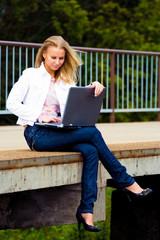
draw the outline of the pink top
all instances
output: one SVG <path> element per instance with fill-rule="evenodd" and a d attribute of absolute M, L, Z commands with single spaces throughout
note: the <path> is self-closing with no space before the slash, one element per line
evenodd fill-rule
<path fill-rule="evenodd" d="M 37 120 L 40 122 L 42 122 L 42 118 L 41 120 L 42 115 L 44 115 L 57 116 L 55 117 L 59 116 L 60 110 L 60 105 L 54 88 L 55 80 L 55 78 L 54 78 L 52 79 L 51 80 L 49 90 L 43 107 L 42 110 L 42 112 Z"/>

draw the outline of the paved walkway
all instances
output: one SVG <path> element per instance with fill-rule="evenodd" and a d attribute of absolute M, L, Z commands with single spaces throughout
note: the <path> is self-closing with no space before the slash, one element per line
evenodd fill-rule
<path fill-rule="evenodd" d="M 97 124 L 98 129 L 101 131 L 104 138 L 107 144 L 121 144 L 126 143 L 124 144 L 139 143 L 144 143 L 155 142 L 155 144 L 160 143 L 160 122 L 137 122 L 133 123 L 115 123 L 111 124 L 109 123 Z M 24 149 L 28 148 L 28 147 L 23 136 L 23 127 L 19 126 L 0 126 L 0 149 Z"/>

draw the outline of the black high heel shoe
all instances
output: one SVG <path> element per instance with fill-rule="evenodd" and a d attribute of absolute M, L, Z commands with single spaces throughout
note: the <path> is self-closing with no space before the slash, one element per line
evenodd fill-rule
<path fill-rule="evenodd" d="M 82 216 L 80 212 L 77 211 L 76 216 L 78 223 L 78 229 L 80 232 L 81 223 L 82 223 L 86 231 L 95 232 L 99 232 L 101 229 L 98 227 L 90 225 L 87 224 Z"/>
<path fill-rule="evenodd" d="M 152 193 L 152 189 L 148 188 L 146 189 L 145 189 L 140 193 L 134 193 L 127 189 L 125 189 L 125 193 L 126 193 L 129 200 L 131 201 L 132 199 L 133 198 L 138 200 L 141 199 L 145 198 L 151 194 Z"/>

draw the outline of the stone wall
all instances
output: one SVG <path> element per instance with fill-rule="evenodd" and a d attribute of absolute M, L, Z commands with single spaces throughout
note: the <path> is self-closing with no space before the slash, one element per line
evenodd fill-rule
<path fill-rule="evenodd" d="M 73 224 L 77 223 L 76 216 L 77 207 L 80 203 L 81 195 L 81 184 L 75 184 L 69 185 L 56 187 L 33 190 L 11 193 L 4 194 L 0 194 L 0 229 L 8 229 L 6 228 L 16 229 L 32 227 L 40 227 L 58 225 Z M 94 217 L 95 221 L 101 221 L 105 220 L 105 187 L 98 187 L 98 198 L 95 204 L 95 212 Z"/>

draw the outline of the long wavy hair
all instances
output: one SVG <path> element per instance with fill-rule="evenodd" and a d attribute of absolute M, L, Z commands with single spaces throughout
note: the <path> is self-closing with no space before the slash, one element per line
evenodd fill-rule
<path fill-rule="evenodd" d="M 40 67 L 41 63 L 45 61 L 44 60 L 43 54 L 47 49 L 47 48 L 51 46 L 66 50 L 65 51 L 65 60 L 63 64 L 55 73 L 55 79 L 56 81 L 60 79 L 61 79 L 70 84 L 71 84 L 77 81 L 78 79 L 78 67 L 83 64 L 77 53 L 74 49 L 71 48 L 67 41 L 66 41 L 60 36 L 51 36 L 45 40 L 42 46 L 39 50 L 37 54 L 35 62 L 35 66 L 36 68 Z"/>

